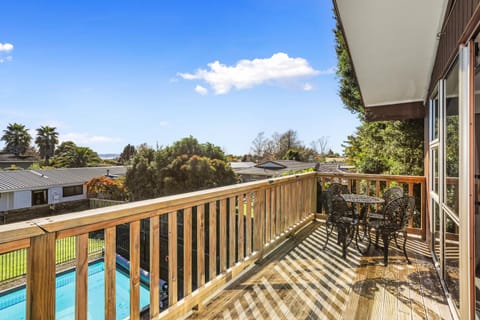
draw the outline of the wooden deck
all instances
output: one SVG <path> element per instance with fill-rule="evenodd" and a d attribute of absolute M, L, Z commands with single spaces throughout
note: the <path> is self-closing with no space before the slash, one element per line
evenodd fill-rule
<path fill-rule="evenodd" d="M 346 261 L 341 258 L 341 249 L 331 240 L 326 250 L 321 250 L 325 237 L 325 228 L 320 222 L 314 222 L 289 239 L 279 248 L 222 291 L 199 311 L 192 314 L 188 319 L 377 319 L 451 319 L 450 312 L 432 263 L 428 248 L 423 242 L 408 239 L 409 254 L 412 264 L 408 265 L 402 253 L 392 245 L 388 267 L 383 267 L 383 256 L 381 251 L 372 247 L 366 255 L 359 254 L 354 245 L 350 246 Z"/>

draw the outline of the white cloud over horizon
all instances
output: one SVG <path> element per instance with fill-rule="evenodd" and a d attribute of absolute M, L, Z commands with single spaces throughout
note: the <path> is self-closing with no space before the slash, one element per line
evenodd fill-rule
<path fill-rule="evenodd" d="M 310 83 L 305 83 L 303 87 L 303 90 L 306 91 L 310 91 L 314 88 L 313 87 Z"/>
<path fill-rule="evenodd" d="M 168 121 L 160 121 L 159 123 L 160 127 L 164 127 L 168 126 L 169 122 L 168 124 Z"/>
<path fill-rule="evenodd" d="M 331 68 L 325 71 L 319 71 L 312 68 L 306 59 L 290 57 L 285 53 L 279 52 L 274 54 L 269 58 L 238 61 L 236 65 L 229 66 L 221 63 L 218 60 L 208 64 L 209 69 L 199 69 L 194 73 L 177 73 L 177 75 L 186 80 L 202 80 L 209 84 L 216 95 L 226 94 L 233 88 L 238 90 L 250 88 L 254 86 L 266 83 L 271 83 L 289 81 L 307 77 L 312 77 L 319 74 L 328 74 Z M 201 86 L 197 85 L 194 90 L 201 94 L 206 94 L 207 89 Z"/>
<path fill-rule="evenodd" d="M 115 142 L 119 142 L 122 140 L 121 139 L 103 136 L 92 135 L 87 133 L 69 133 L 65 134 L 60 134 L 59 137 L 60 142 L 69 141 L 73 141 L 76 145 L 95 144 L 110 143 Z"/>

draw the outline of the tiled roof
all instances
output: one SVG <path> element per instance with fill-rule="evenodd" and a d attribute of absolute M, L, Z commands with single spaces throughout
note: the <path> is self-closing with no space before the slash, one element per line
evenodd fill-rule
<path fill-rule="evenodd" d="M 63 185 L 82 184 L 94 177 L 103 176 L 107 174 L 107 170 L 110 175 L 117 175 L 122 176 L 126 174 L 127 167 L 123 166 L 115 166 L 113 167 L 97 167 L 75 168 L 50 169 L 34 170 L 0 171 L 0 192 L 7 192 L 25 190 L 36 189 L 59 185 Z"/>

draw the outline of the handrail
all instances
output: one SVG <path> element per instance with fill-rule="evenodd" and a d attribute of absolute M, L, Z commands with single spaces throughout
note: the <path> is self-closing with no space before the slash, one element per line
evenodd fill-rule
<path fill-rule="evenodd" d="M 105 314 L 115 319 L 115 256 L 121 239 L 125 243 L 125 256 L 130 262 L 130 319 L 139 319 L 139 267 L 150 270 L 150 318 L 162 318 L 175 319 L 184 315 L 196 306 L 201 306 L 205 299 L 283 241 L 287 236 L 315 219 L 318 185 L 322 186 L 336 178 L 346 182 L 350 188 L 359 191 L 364 185 L 369 193 L 374 192 L 378 194 L 383 184 L 388 185 L 393 182 L 408 185 L 408 192 L 413 194 L 415 185 L 420 184 L 422 204 L 425 202 L 425 177 L 371 175 L 367 174 L 330 174 L 311 172 L 302 174 L 211 189 L 56 216 L 52 216 L 20 223 L 0 225 L 0 253 L 29 247 L 27 254 L 27 319 L 32 319 L 35 314 L 55 315 L 55 260 L 56 240 L 76 236 L 76 319 L 83 319 L 87 312 L 86 294 L 88 287 L 88 244 L 90 232 L 102 231 L 104 238 L 105 284 Z M 169 307 L 163 311 L 160 307 L 159 280 L 167 274 Z M 128 238 L 122 239 L 117 229 L 127 225 Z M 141 232 L 148 233 L 146 237 L 140 237 Z M 168 250 L 168 259 L 164 258 Z"/>
<path fill-rule="evenodd" d="M 288 235 L 313 220 L 316 202 L 316 173 L 308 173 L 205 190 L 62 215 L 46 217 L 25 222 L 0 226 L 0 253 L 27 247 L 27 320 L 39 313 L 54 317 L 55 312 L 55 272 L 57 240 L 72 236 L 76 236 L 76 316 L 80 318 L 87 314 L 86 294 L 88 283 L 88 238 L 91 231 L 102 231 L 104 235 L 105 287 L 105 315 L 115 318 L 115 255 L 119 245 L 117 227 L 129 223 L 127 256 L 130 261 L 130 319 L 139 319 L 139 269 L 142 262 L 140 233 L 143 220 L 149 222 L 147 250 L 150 262 L 146 269 L 150 268 L 151 304 L 150 317 L 176 318 L 197 305 L 201 305 L 206 297 L 272 249 Z M 168 287 L 169 307 L 166 311 L 159 308 L 158 281 L 164 269 L 168 272 Z M 197 255 L 197 265 L 180 266 L 184 273 L 176 274 L 181 254 L 184 260 L 191 264 L 193 254 Z M 167 216 L 168 234 L 162 234 L 161 216 Z M 178 219 L 183 219 L 183 234 L 178 233 Z M 168 262 L 164 262 L 165 247 L 168 240 Z M 177 246 L 181 235 L 183 247 Z M 197 275 L 195 284 L 192 276 L 195 271 Z M 183 299 L 183 303 L 177 304 L 177 298 Z M 195 291 L 191 291 L 194 283 Z"/>

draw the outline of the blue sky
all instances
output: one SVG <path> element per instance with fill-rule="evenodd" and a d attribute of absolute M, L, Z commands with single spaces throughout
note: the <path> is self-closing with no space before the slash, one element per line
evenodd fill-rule
<path fill-rule="evenodd" d="M 241 155 L 249 152 L 252 141 L 262 130 L 268 138 L 274 133 L 294 129 L 306 145 L 323 136 L 328 137 L 329 147 L 338 152 L 342 151 L 341 144 L 359 123 L 355 116 L 344 108 L 338 96 L 338 85 L 334 70 L 336 62 L 331 1 L 319 0 L 165 1 L 32 1 L 4 1 L 0 23 L 0 131 L 13 122 L 25 124 L 32 132 L 41 125 L 56 126 L 61 140 L 72 140 L 79 145 L 88 146 L 100 153 L 120 153 L 126 144 L 168 145 L 183 137 L 191 135 L 203 142 L 210 142 L 220 146 L 228 153 Z"/>

